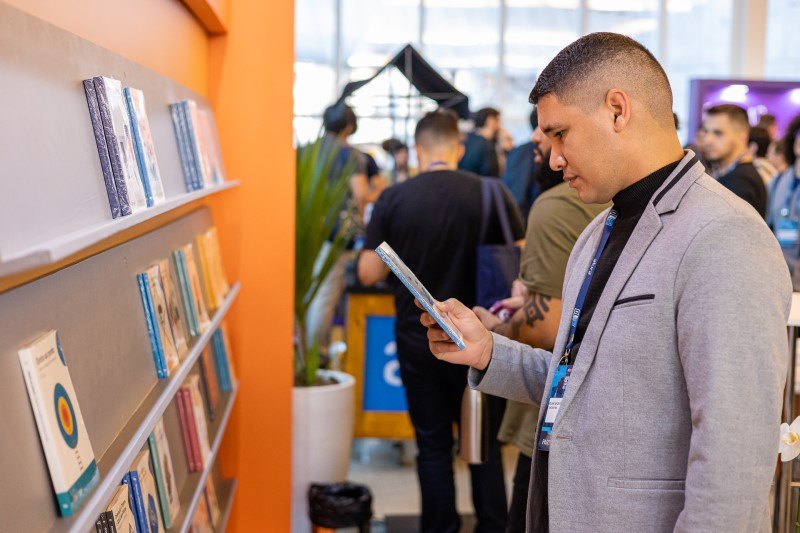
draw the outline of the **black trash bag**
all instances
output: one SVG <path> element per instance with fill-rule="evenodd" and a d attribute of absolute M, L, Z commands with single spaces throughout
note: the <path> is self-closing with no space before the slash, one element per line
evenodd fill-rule
<path fill-rule="evenodd" d="M 368 527 L 372 516 L 372 494 L 367 486 L 349 482 L 341 482 L 328 484 L 311 484 L 308 494 L 310 519 L 313 525 L 329 528 L 352 527 L 356 526 L 361 527 L 363 531 L 368 531 Z"/>

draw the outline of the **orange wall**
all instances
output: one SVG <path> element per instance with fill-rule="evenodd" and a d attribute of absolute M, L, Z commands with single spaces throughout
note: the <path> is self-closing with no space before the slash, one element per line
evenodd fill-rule
<path fill-rule="evenodd" d="M 223 474 L 238 474 L 240 491 L 235 502 L 231 531 L 290 531 L 291 457 L 292 318 L 294 259 L 294 152 L 292 147 L 293 1 L 232 0 L 227 35 L 212 39 L 209 94 L 221 133 L 221 143 L 228 175 L 243 182 L 242 187 L 213 199 L 213 215 L 218 226 L 228 276 L 242 280 L 243 289 L 232 315 L 233 348 L 241 386 L 239 398 L 222 449 Z"/>
<path fill-rule="evenodd" d="M 1 0 L 150 68 L 180 83 L 205 96 L 208 94 L 208 39 L 205 31 L 188 10 L 178 0 Z"/>
<path fill-rule="evenodd" d="M 294 0 L 206 0 L 224 11 L 229 34 L 211 38 L 183 4 L 176 0 L 2 0 L 159 72 L 208 97 L 216 113 L 227 174 L 244 185 L 212 200 L 212 211 L 219 230 L 227 274 L 232 281 L 241 280 L 244 288 L 227 321 L 241 390 L 222 446 L 220 459 L 224 475 L 239 477 L 239 486 L 229 532 L 286 531 L 290 529 L 292 340 L 294 252 L 294 152 L 292 146 L 293 22 Z"/>

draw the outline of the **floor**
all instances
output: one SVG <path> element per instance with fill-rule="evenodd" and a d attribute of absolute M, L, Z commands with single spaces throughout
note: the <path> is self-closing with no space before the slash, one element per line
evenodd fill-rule
<path fill-rule="evenodd" d="M 407 527 L 407 521 L 397 517 L 420 515 L 419 487 L 414 462 L 416 451 L 413 441 L 398 442 L 379 439 L 357 439 L 354 444 L 353 452 L 348 476 L 349 480 L 367 485 L 373 493 L 374 533 L 410 533 L 414 530 Z M 469 472 L 467 464 L 456 458 L 455 465 L 457 508 L 460 514 L 467 516 L 473 513 L 470 493 Z M 506 445 L 503 449 L 503 458 L 507 492 L 510 494 L 513 473 L 516 463 L 517 449 Z M 391 517 L 387 524 L 386 516 Z"/>

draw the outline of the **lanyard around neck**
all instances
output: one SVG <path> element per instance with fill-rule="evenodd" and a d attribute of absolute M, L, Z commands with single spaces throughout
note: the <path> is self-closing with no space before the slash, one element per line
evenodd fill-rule
<path fill-rule="evenodd" d="M 568 364 L 570 354 L 574 344 L 578 324 L 579 320 L 597 264 L 602 253 L 607 244 L 612 230 L 618 216 L 618 212 L 614 209 L 609 212 L 604 225 L 603 232 L 592 262 L 587 272 L 584 280 L 577 297 L 572 315 L 567 343 L 560 364 Z"/>
<path fill-rule="evenodd" d="M 800 180 L 795 173 L 794 169 L 792 169 L 792 175 L 793 179 L 792 184 L 788 189 L 788 193 L 785 199 L 783 207 L 780 213 L 782 217 L 786 217 L 790 215 L 792 201 L 794 197 L 799 184 L 800 184 Z"/>

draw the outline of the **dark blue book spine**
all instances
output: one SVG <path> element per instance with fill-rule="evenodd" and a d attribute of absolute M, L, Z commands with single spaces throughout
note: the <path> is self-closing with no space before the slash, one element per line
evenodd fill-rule
<path fill-rule="evenodd" d="M 220 388 L 225 392 L 230 392 L 231 388 L 231 383 L 229 371 L 227 367 L 227 359 L 225 355 L 224 342 L 221 337 L 221 330 L 218 329 L 212 336 L 212 350 L 214 354 L 217 368 L 218 375 L 220 379 Z"/>
<path fill-rule="evenodd" d="M 142 530 L 140 522 L 138 519 L 137 505 L 135 492 L 134 489 L 134 484 L 131 476 L 132 472 L 127 472 L 123 478 L 122 483 L 128 485 L 129 489 L 128 498 L 129 496 L 129 506 L 133 514 L 137 533 L 146 533 L 146 529 Z M 137 479 L 138 481 L 138 474 Z"/>
<path fill-rule="evenodd" d="M 177 144 L 187 192 L 192 192 L 194 189 L 193 181 L 187 149 L 182 129 L 180 107 L 178 103 L 170 104 L 170 110 Z"/>
<path fill-rule="evenodd" d="M 193 182 L 194 190 L 201 190 L 204 186 L 204 181 L 202 173 L 202 168 L 198 153 L 195 148 L 194 139 L 194 135 L 187 99 L 179 102 L 185 141 L 190 158 L 190 164 L 192 171 Z"/>
<path fill-rule="evenodd" d="M 121 213 L 124 216 L 132 214 L 129 202 L 127 189 L 121 156 L 114 131 L 110 110 L 106 95 L 105 84 L 102 77 L 96 77 L 92 79 L 94 84 L 100 115 L 114 179 Z"/>
<path fill-rule="evenodd" d="M 137 472 L 134 470 L 130 472 L 130 485 L 133 490 L 135 501 L 135 512 L 140 529 L 144 533 L 149 533 L 148 518 L 145 510 L 141 487 Z"/>
<path fill-rule="evenodd" d="M 145 312 L 146 322 L 158 378 L 162 378 L 167 377 L 163 369 L 160 352 L 161 350 L 160 335 L 155 315 L 153 312 L 150 300 L 150 294 L 148 277 L 146 273 L 137 274 L 137 279 Z"/>
<path fill-rule="evenodd" d="M 145 157 L 145 149 L 138 121 L 129 86 L 123 90 L 127 111 L 130 118 L 134 149 L 136 160 L 145 194 L 146 202 L 148 207 L 152 207 L 154 202 L 150 180 L 150 176 Z"/>
<path fill-rule="evenodd" d="M 108 197 L 112 218 L 117 218 L 122 216 L 117 192 L 104 132 L 95 87 L 92 79 L 88 79 L 83 81 L 92 126 L 97 148 L 105 185 Z"/>

